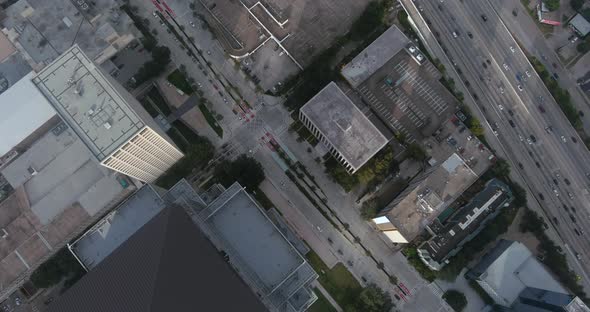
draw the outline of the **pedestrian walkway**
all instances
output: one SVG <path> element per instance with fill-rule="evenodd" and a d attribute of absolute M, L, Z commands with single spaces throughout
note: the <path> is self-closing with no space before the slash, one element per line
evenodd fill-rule
<path fill-rule="evenodd" d="M 343 312 L 343 310 L 339 305 L 331 296 L 325 288 L 316 280 L 311 284 L 311 285 L 320 291 L 322 294 L 335 309 L 338 312 Z"/>

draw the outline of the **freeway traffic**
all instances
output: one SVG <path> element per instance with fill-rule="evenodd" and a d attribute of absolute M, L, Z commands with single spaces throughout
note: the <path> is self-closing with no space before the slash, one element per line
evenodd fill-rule
<path fill-rule="evenodd" d="M 588 196 L 590 165 L 588 161 L 590 154 L 511 35 L 487 1 L 415 1 L 413 6 L 409 1 L 403 1 L 407 8 L 417 10 L 440 43 L 486 118 L 486 122 L 498 137 L 512 162 L 518 166 L 527 183 L 547 214 L 550 223 L 556 228 L 561 237 L 573 250 L 578 259 L 584 263 L 590 260 L 590 242 L 585 236 L 584 229 L 590 225 L 590 206 Z"/>

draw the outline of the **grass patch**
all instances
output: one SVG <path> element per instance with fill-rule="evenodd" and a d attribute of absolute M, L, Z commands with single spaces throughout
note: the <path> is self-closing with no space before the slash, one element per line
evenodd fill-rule
<path fill-rule="evenodd" d="M 341 262 L 339 263 L 330 270 L 314 251 L 310 251 L 307 255 L 309 262 L 319 275 L 319 283 L 329 292 L 332 297 L 341 307 L 351 305 L 362 290 L 362 288 L 360 284 Z"/>
<path fill-rule="evenodd" d="M 206 120 L 211 127 L 217 134 L 220 138 L 223 137 L 223 130 L 221 126 L 218 123 L 216 119 L 206 106 L 205 104 L 201 103 L 200 105 L 199 103 L 199 108 L 203 114 Z"/>
<path fill-rule="evenodd" d="M 152 101 L 160 111 L 163 115 L 167 116 L 171 114 L 172 111 L 162 96 L 157 88 L 153 87 L 147 93 L 147 95 Z"/>
<path fill-rule="evenodd" d="M 316 302 L 308 308 L 307 312 L 336 312 L 336 310 L 324 296 L 317 288 L 314 288 L 314 292 L 317 296 L 318 298 Z"/>
<path fill-rule="evenodd" d="M 170 73 L 167 77 L 167 79 L 170 83 L 183 92 L 188 95 L 192 94 L 194 91 L 190 84 L 187 80 L 184 74 L 178 69 L 177 69 Z"/>

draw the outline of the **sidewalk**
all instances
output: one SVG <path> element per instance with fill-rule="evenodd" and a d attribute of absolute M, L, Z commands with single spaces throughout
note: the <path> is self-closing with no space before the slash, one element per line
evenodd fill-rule
<path fill-rule="evenodd" d="M 331 296 L 323 286 L 316 280 L 311 284 L 311 285 L 319 290 L 322 294 L 335 309 L 338 312 L 343 312 L 343 310 L 339 305 Z"/>

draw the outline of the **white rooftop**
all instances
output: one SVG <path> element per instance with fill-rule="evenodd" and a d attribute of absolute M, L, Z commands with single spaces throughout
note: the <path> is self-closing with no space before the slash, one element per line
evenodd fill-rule
<path fill-rule="evenodd" d="M 568 293 L 547 271 L 539 261 L 532 254 L 526 246 L 519 242 L 514 242 L 487 268 L 485 276 L 481 279 L 494 290 L 507 306 L 511 305 L 516 299 L 524 288 L 528 287 L 541 288 L 551 291 L 561 293 Z"/>
<path fill-rule="evenodd" d="M 35 72 L 30 72 L 11 87 L 0 95 L 0 131 L 2 139 L 0 141 L 0 156 L 5 154 L 54 116 L 56 113 L 48 101 L 30 80 Z"/>
<path fill-rule="evenodd" d="M 122 96 L 77 45 L 74 45 L 42 70 L 32 81 L 48 99 L 58 113 L 76 133 L 88 147 L 96 158 L 101 161 L 123 144 L 144 127 L 144 123 L 141 119 L 126 102 Z"/>

